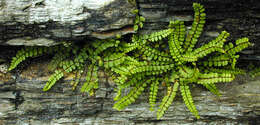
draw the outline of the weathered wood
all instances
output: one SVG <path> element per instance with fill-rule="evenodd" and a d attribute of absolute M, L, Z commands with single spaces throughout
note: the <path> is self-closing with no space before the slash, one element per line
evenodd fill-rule
<path fill-rule="evenodd" d="M 11 56 L 16 48 L 0 47 L 0 54 L 0 124 L 98 124 L 159 124 L 157 125 L 166 124 L 249 124 L 251 125 L 260 124 L 260 77 L 253 79 L 248 76 L 238 76 L 234 82 L 221 84 L 218 85 L 223 95 L 219 98 L 209 92 L 202 87 L 198 86 L 192 88 L 192 96 L 201 116 L 201 120 L 196 120 L 186 108 L 179 95 L 161 120 L 156 120 L 156 113 L 149 111 L 148 96 L 148 91 L 139 98 L 136 102 L 120 112 L 112 109 L 114 101 L 113 100 L 115 93 L 113 89 L 115 85 L 107 77 L 102 77 L 101 87 L 97 92 L 96 96 L 90 97 L 77 91 L 71 91 L 67 81 L 71 79 L 68 78 L 54 86 L 49 92 L 42 92 L 42 89 L 47 79 L 50 74 L 46 70 L 46 60 L 34 61 L 29 67 L 25 66 L 23 70 L 17 70 L 11 74 L 4 74 L 6 65 Z M 208 40 L 214 38 L 221 30 L 227 30 L 231 35 L 231 40 L 246 36 L 256 45 L 243 52 L 245 60 L 238 60 L 242 63 L 246 61 L 246 65 L 254 61 L 251 60 L 259 60 L 260 45 L 260 16 L 258 12 L 260 9 L 260 2 L 256 0 L 199 0 L 205 6 L 207 15 L 207 21 L 202 40 Z M 141 14 L 146 18 L 145 26 L 142 32 L 145 33 L 167 27 L 169 21 L 177 19 L 184 20 L 186 25 L 189 27 L 193 19 L 192 0 L 137 0 L 137 4 Z M 52 44 L 61 39 L 74 40 L 78 40 L 86 36 L 80 33 L 83 36 L 72 36 L 66 37 L 67 25 L 56 22 L 49 22 L 47 27 L 41 27 L 37 24 L 20 25 L 20 23 L 9 23 L 1 24 L 0 31 L 0 41 L 5 43 L 10 39 L 19 41 L 22 39 L 29 40 L 38 38 L 41 39 L 53 40 L 54 42 L 48 41 Z M 59 29 L 55 31 L 59 37 L 47 36 L 43 34 L 48 34 L 48 30 Z M 7 2 L 14 2 L 14 0 L 1 0 L 0 5 L 0 13 Z M 163 90 L 159 92 L 161 98 L 165 93 Z M 13 19 L 19 19 L 23 21 L 21 16 Z M 15 0 L 22 2 L 28 2 L 25 0 Z M 23 38 L 28 35 L 32 38 Z M 31 29 L 29 30 L 16 30 L 18 29 Z M 97 26 L 92 28 L 96 31 Z M 33 9 L 29 7 L 26 11 Z M 40 8 L 46 5 L 39 5 Z M 103 25 L 98 25 L 101 29 Z M 132 14 L 129 18 L 131 20 Z M 23 45 L 26 43 L 19 43 Z"/>
<path fill-rule="evenodd" d="M 121 34 L 121 35 L 133 32 L 133 28 L 129 27 L 129 25 L 132 25 L 134 16 L 131 12 L 135 7 L 134 5 L 128 2 L 128 0 L 98 0 L 100 1 L 92 0 L 0 0 L 0 44 L 15 45 L 26 45 L 30 46 L 37 45 L 43 45 L 48 46 L 64 40 L 82 40 L 88 37 L 94 37 L 102 39 L 113 37 L 117 34 Z"/>

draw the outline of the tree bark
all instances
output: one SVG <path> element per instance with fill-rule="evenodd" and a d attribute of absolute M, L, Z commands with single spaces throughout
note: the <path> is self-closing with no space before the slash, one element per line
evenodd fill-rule
<path fill-rule="evenodd" d="M 104 39 L 113 37 L 117 34 L 122 35 L 133 32 L 133 28 L 129 26 L 134 24 L 133 23 L 134 14 L 130 13 L 133 9 L 137 8 L 126 0 L 98 0 L 100 1 L 92 0 L 0 0 L 0 44 L 4 45 L 8 45 L 47 46 L 54 45 L 61 41 L 68 40 L 72 41 L 84 40 L 88 37 L 92 37 L 97 38 Z"/>
<path fill-rule="evenodd" d="M 100 72 L 100 87 L 95 96 L 90 96 L 80 93 L 79 90 L 72 91 L 70 84 L 71 77 L 69 76 L 55 85 L 49 92 L 43 92 L 42 89 L 50 74 L 46 67 L 47 67 L 48 58 L 37 58 L 26 62 L 15 71 L 11 73 L 6 73 L 8 62 L 15 53 L 17 47 L 1 46 L 0 49 L 0 124 L 15 124 L 19 125 L 32 124 L 106 124 L 138 124 L 142 125 L 182 124 L 242 124 L 255 125 L 260 124 L 260 77 L 255 78 L 251 78 L 248 74 L 239 76 L 231 83 L 224 83 L 217 84 L 222 96 L 218 97 L 212 94 L 200 86 L 193 86 L 191 92 L 196 106 L 202 119 L 197 120 L 188 110 L 182 100 L 179 93 L 173 103 L 160 120 L 156 120 L 156 112 L 149 111 L 149 107 L 148 100 L 149 92 L 144 92 L 136 102 L 130 105 L 122 111 L 118 111 L 112 108 L 114 103 L 113 98 L 116 94 L 114 90 L 115 85 L 105 73 Z M 116 5 L 117 0 L 103 8 L 107 12 L 107 10 L 118 11 L 118 15 L 113 16 L 109 15 L 108 20 L 112 19 L 116 23 L 120 16 L 127 20 L 117 27 L 112 28 L 102 21 L 103 18 L 95 17 L 89 22 L 85 19 L 79 20 L 74 24 L 69 21 L 62 22 L 61 19 L 57 21 L 35 22 L 26 21 L 26 16 L 17 16 L 3 15 L 3 10 L 6 10 L 7 5 L 21 14 L 21 8 L 15 8 L 16 5 L 22 3 L 36 3 L 24 9 L 27 12 L 39 8 L 44 8 L 48 5 L 42 4 L 52 0 L 47 0 L 42 3 L 38 3 L 30 0 L 26 2 L 18 0 L 1 0 L 0 5 L 0 44 L 11 45 L 52 45 L 61 40 L 81 40 L 89 36 L 96 37 L 93 33 L 105 33 L 109 31 L 115 32 L 118 28 L 120 33 L 126 27 L 133 24 L 132 20 L 134 16 L 128 13 L 131 12 L 123 6 L 118 10 Z M 260 7 L 258 0 L 198 0 L 206 9 L 207 19 L 201 41 L 207 41 L 213 39 L 223 30 L 228 31 L 231 35 L 229 40 L 234 40 L 241 37 L 249 37 L 254 46 L 240 53 L 241 57 L 239 61 L 239 66 L 245 69 L 251 63 L 259 65 L 260 43 L 260 17 L 259 13 Z M 168 22 L 176 19 L 185 21 L 185 25 L 190 27 L 193 20 L 192 0 L 137 0 L 137 7 L 140 11 L 140 14 L 146 18 L 146 22 L 143 29 L 140 33 L 147 33 L 165 28 L 167 28 Z M 72 33 L 73 29 L 78 27 L 83 27 L 84 32 L 80 32 L 78 36 Z M 93 26 L 89 34 L 84 34 L 88 29 L 87 24 L 92 22 Z M 166 92 L 161 88 L 159 95 L 158 104 Z M 123 1 L 122 4 L 127 3 L 131 9 L 135 8 L 127 1 Z M 93 8 L 83 13 L 94 12 Z M 56 36 L 51 33 L 61 33 Z M 70 35 L 66 36 L 67 30 Z M 115 8 L 110 8 L 114 4 Z M 16 43 L 11 41 L 16 39 Z M 29 42 L 35 44 L 25 44 Z M 45 41 L 44 43 L 37 41 Z"/>

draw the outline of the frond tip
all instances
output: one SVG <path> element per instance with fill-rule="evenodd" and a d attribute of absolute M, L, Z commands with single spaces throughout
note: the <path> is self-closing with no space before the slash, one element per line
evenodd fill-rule
<path fill-rule="evenodd" d="M 163 116 L 165 112 L 169 107 L 172 103 L 175 97 L 179 87 L 179 83 L 177 82 L 175 83 L 174 84 L 174 85 L 167 88 L 167 93 L 164 97 L 161 103 L 157 112 L 157 119 L 159 119 Z"/>
<path fill-rule="evenodd" d="M 44 85 L 43 91 L 47 91 L 60 79 L 64 76 L 63 72 L 60 70 L 56 70 L 54 74 L 49 77 L 48 81 L 45 86 Z"/>
<path fill-rule="evenodd" d="M 180 87 L 181 94 L 184 102 L 186 106 L 193 115 L 196 116 L 197 119 L 201 118 L 200 117 L 196 108 L 193 102 L 193 101 L 190 90 L 188 85 L 184 84 L 181 84 Z"/>

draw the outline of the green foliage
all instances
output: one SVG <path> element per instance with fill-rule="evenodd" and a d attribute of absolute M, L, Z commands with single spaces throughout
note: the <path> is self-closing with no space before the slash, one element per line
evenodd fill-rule
<path fill-rule="evenodd" d="M 161 118 L 164 114 L 165 112 L 172 103 L 175 97 L 179 87 L 179 83 L 177 82 L 175 82 L 173 86 L 167 87 L 167 93 L 162 100 L 162 101 L 157 112 L 157 118 Z"/>
<path fill-rule="evenodd" d="M 45 53 L 49 53 L 53 52 L 53 48 L 41 47 L 26 47 L 25 49 L 21 49 L 21 50 L 17 52 L 16 56 L 12 58 L 12 61 L 8 70 L 10 71 L 17 67 L 20 63 L 30 57 L 34 57 L 39 56 Z"/>
<path fill-rule="evenodd" d="M 176 21 L 170 22 L 168 29 L 163 30 L 145 35 L 135 35 L 132 39 L 132 43 L 128 43 L 129 46 L 124 49 L 128 49 L 130 45 L 132 46 L 131 51 L 126 52 L 139 53 L 134 57 L 139 61 L 132 64 L 130 63 L 124 66 L 124 72 L 116 72 L 120 74 L 119 79 L 123 81 L 118 84 L 120 91 L 128 86 L 135 86 L 140 81 L 150 78 L 161 78 L 158 80 L 149 82 L 145 84 L 150 84 L 150 92 L 149 101 L 151 109 L 154 109 L 157 94 L 160 83 L 166 83 L 167 92 L 162 101 L 157 112 L 157 118 L 160 119 L 171 104 L 179 87 L 184 102 L 187 107 L 196 118 L 200 117 L 198 112 L 194 104 L 191 93 L 189 88 L 190 84 L 197 84 L 202 85 L 216 95 L 221 96 L 215 84 L 221 82 L 229 82 L 233 80 L 236 74 L 242 74 L 244 71 L 235 68 L 236 61 L 239 56 L 236 53 L 248 47 L 250 44 L 247 38 L 242 38 L 237 40 L 235 45 L 234 45 L 226 40 L 229 35 L 225 30 L 219 36 L 213 40 L 197 48 L 195 48 L 204 27 L 206 15 L 204 12 L 205 10 L 202 5 L 195 3 L 193 5 L 195 12 L 194 21 L 191 29 L 186 35 L 186 29 L 183 21 Z M 137 95 L 132 95 L 133 97 L 129 97 L 133 91 L 136 91 L 139 95 L 140 91 L 137 92 L 134 87 L 128 95 L 121 97 L 121 95 L 117 97 L 117 102 L 113 108 L 121 109 L 131 103 L 120 104 L 128 99 L 132 104 L 136 99 Z M 145 74 L 136 81 L 136 74 Z M 161 48 L 157 48 L 158 44 Z"/>
<path fill-rule="evenodd" d="M 172 103 L 179 89 L 182 97 L 186 106 L 189 110 L 196 118 L 200 118 L 198 111 L 194 104 L 190 90 L 190 85 L 195 84 L 202 85 L 214 94 L 221 96 L 215 84 L 222 82 L 229 82 L 233 80 L 237 74 L 242 74 L 245 72 L 235 67 L 239 55 L 236 54 L 251 45 L 248 38 L 242 38 L 235 41 L 235 44 L 226 40 L 229 35 L 226 31 L 222 31 L 220 35 L 215 39 L 196 48 L 199 38 L 202 33 L 206 17 L 204 6 L 194 2 L 193 6 L 195 13 L 192 28 L 186 33 L 186 28 L 183 21 L 171 21 L 167 29 L 162 30 L 149 34 L 142 35 L 138 34 L 133 35 L 131 41 L 126 41 L 120 38 L 103 40 L 97 40 L 87 44 L 79 46 L 75 44 L 54 46 L 55 47 L 27 47 L 18 51 L 16 56 L 12 60 L 9 70 L 16 68 L 18 64 L 30 57 L 40 56 L 44 54 L 54 55 L 50 64 L 50 69 L 54 70 L 54 74 L 50 76 L 43 90 L 47 92 L 59 80 L 67 73 L 75 73 L 74 79 L 71 83 L 74 90 L 78 84 L 82 82 L 81 92 L 86 92 L 90 95 L 94 95 L 95 91 L 99 86 L 98 71 L 103 70 L 109 73 L 117 86 L 117 94 L 114 99 L 116 102 L 113 107 L 114 109 L 121 110 L 133 103 L 145 90 L 149 85 L 149 99 L 150 109 L 154 110 L 156 105 L 158 92 L 159 89 L 166 89 L 167 93 L 163 98 L 157 110 L 157 118 L 160 119 Z M 139 15 L 138 10 L 133 11 L 136 16 L 134 27 L 135 31 L 143 27 L 144 18 Z M 125 89 L 131 91 L 127 94 L 123 93 Z M 82 81 L 81 79 L 82 75 L 86 78 Z"/>
<path fill-rule="evenodd" d="M 134 23 L 134 31 L 138 31 L 139 29 L 143 28 L 143 23 L 145 20 L 145 18 L 139 15 L 139 10 L 136 9 L 131 12 L 136 15 Z"/>
<path fill-rule="evenodd" d="M 154 109 L 154 105 L 156 104 L 156 100 L 158 91 L 159 86 L 158 88 L 159 83 L 159 79 L 156 79 L 155 82 L 154 80 L 150 86 L 150 93 L 149 97 L 150 109 L 152 112 Z"/>
<path fill-rule="evenodd" d="M 256 68 L 253 70 L 249 72 L 251 73 L 249 73 L 251 77 L 256 78 L 254 77 L 260 76 L 260 67 Z"/>

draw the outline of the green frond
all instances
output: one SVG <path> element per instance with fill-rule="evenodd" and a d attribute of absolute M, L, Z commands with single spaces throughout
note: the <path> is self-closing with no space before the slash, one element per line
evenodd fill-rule
<path fill-rule="evenodd" d="M 112 39 L 110 40 L 104 41 L 102 40 L 94 42 L 93 43 L 92 45 L 95 49 L 96 47 L 94 54 L 95 55 L 97 55 L 109 48 L 112 47 L 117 47 L 120 42 L 121 41 Z"/>
<path fill-rule="evenodd" d="M 63 69 L 65 71 L 68 73 L 71 72 L 76 69 L 76 66 L 72 60 L 68 60 L 61 62 L 60 65 Z"/>
<path fill-rule="evenodd" d="M 201 84 L 209 90 L 209 91 L 218 96 L 222 96 L 221 95 L 218 90 L 214 83 L 203 83 Z"/>
<path fill-rule="evenodd" d="M 199 77 L 199 70 L 196 68 L 192 68 L 184 66 L 183 66 L 181 67 L 180 67 L 179 71 L 179 75 L 181 78 L 180 80 L 184 82 L 190 82 L 188 83 L 195 82 L 196 82 L 198 77 Z"/>
<path fill-rule="evenodd" d="M 223 49 L 224 41 L 225 43 L 226 39 L 229 35 L 230 34 L 225 31 L 222 31 L 220 35 L 215 39 L 199 48 L 195 49 L 192 53 L 192 55 L 197 56 L 195 57 L 201 58 L 207 55 L 208 54 L 209 54 L 216 51 L 223 53 L 225 53 L 225 51 Z"/>
<path fill-rule="evenodd" d="M 181 60 L 183 62 L 194 62 L 198 60 L 198 59 L 197 55 L 194 55 L 194 53 L 187 53 L 183 55 L 182 54 L 179 60 Z"/>
<path fill-rule="evenodd" d="M 160 31 L 156 32 L 155 32 L 149 35 L 145 35 L 141 38 L 144 40 L 148 40 L 152 42 L 154 42 L 159 41 L 165 38 L 170 35 L 173 31 L 173 29 L 167 29 L 163 30 Z"/>
<path fill-rule="evenodd" d="M 143 55 L 141 56 L 145 56 L 147 59 L 148 60 L 164 61 L 169 62 L 172 60 L 170 56 L 166 53 L 162 51 L 160 51 L 156 49 L 152 48 L 148 46 L 141 46 L 139 47 L 140 53 L 141 51 Z"/>
<path fill-rule="evenodd" d="M 151 80 L 146 80 L 148 81 L 142 80 L 135 84 L 136 86 L 133 88 L 131 90 L 128 94 L 120 99 L 114 104 L 113 108 L 118 110 L 122 110 L 123 109 L 130 104 L 134 102 L 135 102 L 135 101 L 138 97 L 144 90 L 145 86 L 146 88 L 147 83 L 150 83 Z"/>
<path fill-rule="evenodd" d="M 125 75 L 121 75 L 121 73 L 119 77 L 118 75 L 115 79 L 114 77 L 113 80 L 117 85 L 121 85 L 125 83 L 128 79 L 129 78 Z"/>
<path fill-rule="evenodd" d="M 205 23 L 206 15 L 204 11 L 205 11 L 204 7 L 201 4 L 197 3 L 193 3 L 193 7 L 195 12 L 194 17 L 194 19 L 191 30 L 189 31 L 184 44 L 184 50 L 188 50 L 188 52 L 191 52 L 196 44 L 203 30 L 204 25 Z"/>
<path fill-rule="evenodd" d="M 150 110 L 153 111 L 154 109 L 154 105 L 156 104 L 156 100 L 158 91 L 159 86 L 158 88 L 159 82 L 158 80 L 160 79 L 157 79 L 151 82 L 153 83 L 150 85 L 150 93 L 149 98 Z"/>
<path fill-rule="evenodd" d="M 231 62 L 231 60 L 230 56 L 226 55 L 228 54 L 222 54 L 222 55 L 211 57 L 206 61 L 204 61 L 202 62 L 204 66 L 209 66 L 210 67 L 214 66 L 219 67 L 228 65 L 229 62 Z"/>
<path fill-rule="evenodd" d="M 254 78 L 258 76 L 260 76 L 260 67 L 257 68 L 249 72 L 250 76 Z"/>
<path fill-rule="evenodd" d="M 168 37 L 168 41 L 170 53 L 172 57 L 176 62 L 180 64 L 182 63 L 180 59 L 182 55 L 181 55 L 183 52 L 182 44 L 183 44 L 185 33 L 184 23 L 180 21 L 175 21 L 175 23 L 173 24 L 175 27 L 175 28 L 174 32 L 169 35 Z"/>
<path fill-rule="evenodd" d="M 55 73 L 50 76 L 46 84 L 43 89 L 43 91 L 47 91 L 60 79 L 64 76 L 63 71 L 59 70 L 55 70 Z"/>
<path fill-rule="evenodd" d="M 110 70 L 118 74 L 125 76 L 131 75 L 131 72 L 128 71 L 130 71 L 136 67 L 137 66 L 131 65 L 121 65 L 123 66 L 115 67 L 111 67 Z"/>
<path fill-rule="evenodd" d="M 186 106 L 193 115 L 198 119 L 200 118 L 200 117 L 196 108 L 193 102 L 192 96 L 190 91 L 189 86 L 183 83 L 180 85 L 180 89 L 183 100 Z"/>
<path fill-rule="evenodd" d="M 118 87 L 116 90 L 116 92 L 117 92 L 115 97 L 113 98 L 115 102 L 116 101 L 119 100 L 121 98 L 122 94 L 122 88 Z"/>
<path fill-rule="evenodd" d="M 77 86 L 81 79 L 82 75 L 84 71 L 82 70 L 77 70 L 73 78 L 73 79 L 70 84 L 71 84 L 72 88 L 72 90 L 75 90 Z"/>
<path fill-rule="evenodd" d="M 139 73 L 132 75 L 132 76 L 127 78 L 122 85 L 121 83 L 120 85 L 121 88 L 126 88 L 135 84 L 144 79 L 146 75 L 145 73 Z"/>
<path fill-rule="evenodd" d="M 124 53 L 127 53 L 132 51 L 139 47 L 139 46 L 138 42 L 129 43 L 123 42 L 122 44 L 122 41 L 119 47 L 118 46 L 119 50 L 120 50 Z"/>
<path fill-rule="evenodd" d="M 198 79 L 197 83 L 201 84 L 206 83 L 213 83 L 226 82 L 230 82 L 234 79 L 234 75 L 230 73 L 210 73 L 206 74 L 200 74 Z"/>
<path fill-rule="evenodd" d="M 139 15 L 139 9 L 138 11 L 137 9 L 132 12 L 132 13 L 136 15 L 135 17 L 134 24 L 134 31 L 137 31 L 141 28 L 143 28 L 143 22 L 145 22 L 145 18 Z"/>
<path fill-rule="evenodd" d="M 46 53 L 50 53 L 51 52 L 50 48 L 44 47 L 25 47 L 25 48 L 20 50 L 17 52 L 15 57 L 13 57 L 10 65 L 8 69 L 8 71 L 10 71 L 17 67 L 19 64 L 25 60 L 30 57 L 36 57 Z"/>
<path fill-rule="evenodd" d="M 174 33 L 174 40 L 176 43 L 177 44 L 177 43 L 180 44 L 176 46 L 178 46 L 178 48 L 182 53 L 183 49 L 180 47 L 182 46 L 185 39 L 186 31 L 185 26 L 183 21 L 174 21 L 176 22 L 175 27 L 175 29 L 173 33 Z"/>
<path fill-rule="evenodd" d="M 241 39 L 236 40 L 235 44 L 236 43 L 235 47 L 232 43 L 230 43 L 224 47 L 226 52 L 230 55 L 235 55 L 236 53 L 241 51 L 251 45 L 251 43 L 250 43 L 248 38 L 246 37 L 242 38 L 239 38 Z"/>
<path fill-rule="evenodd" d="M 172 64 L 164 64 L 156 63 L 157 62 L 150 64 L 142 66 L 140 66 L 136 67 L 129 71 L 132 75 L 133 74 L 143 72 L 148 72 L 159 71 L 163 73 L 164 72 L 166 72 L 170 70 L 176 65 Z"/>
<path fill-rule="evenodd" d="M 125 58 L 125 54 L 123 53 L 113 53 L 109 55 L 105 57 L 104 57 L 103 61 L 100 61 L 99 66 L 104 66 L 105 68 L 109 68 L 117 66 L 124 62 Z"/>
<path fill-rule="evenodd" d="M 86 80 L 81 89 L 81 92 L 86 92 L 91 93 L 92 90 L 93 92 L 93 89 L 97 89 L 99 85 L 98 84 L 98 66 L 94 65 L 96 64 L 92 64 L 88 66 L 87 74 L 86 76 Z"/>
<path fill-rule="evenodd" d="M 63 63 L 61 62 L 70 56 L 70 50 L 69 49 L 65 49 L 65 51 L 58 51 L 53 57 L 51 61 L 48 65 L 48 69 L 53 70 L 55 70 L 58 66 L 59 68 L 60 63 Z"/>
<path fill-rule="evenodd" d="M 162 100 L 162 101 L 157 112 L 157 119 L 159 119 L 163 116 L 165 112 L 169 107 L 172 103 L 175 97 L 179 87 L 179 83 L 177 82 L 175 82 L 173 86 L 167 87 L 167 93 Z"/>

